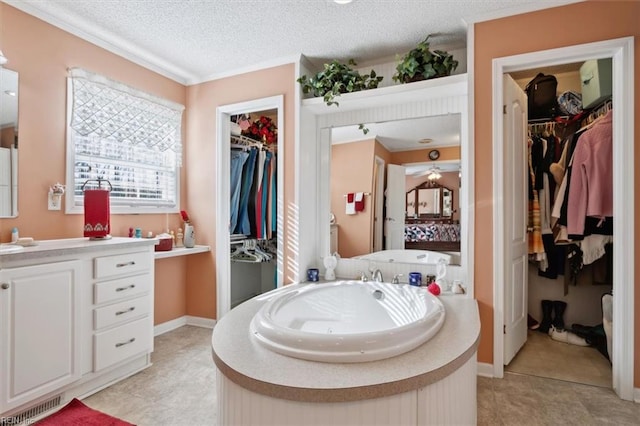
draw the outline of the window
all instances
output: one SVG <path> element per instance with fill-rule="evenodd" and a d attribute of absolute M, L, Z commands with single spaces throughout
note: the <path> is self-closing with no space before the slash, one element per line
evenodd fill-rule
<path fill-rule="evenodd" d="M 183 106 L 147 94 L 102 76 L 76 68 L 70 70 L 68 81 L 67 172 L 66 213 L 81 213 L 83 209 L 83 187 L 96 187 L 103 184 L 111 187 L 110 202 L 112 213 L 162 213 L 179 211 L 179 167 L 181 163 L 181 126 Z"/>

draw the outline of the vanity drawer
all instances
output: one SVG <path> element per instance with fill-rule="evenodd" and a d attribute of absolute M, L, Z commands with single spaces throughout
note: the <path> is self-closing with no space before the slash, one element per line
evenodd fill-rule
<path fill-rule="evenodd" d="M 151 285 L 151 276 L 147 274 L 138 275 L 114 280 L 99 282 L 94 284 L 94 304 L 99 304 L 103 303 L 141 295 L 150 291 Z"/>
<path fill-rule="evenodd" d="M 116 328 L 100 333 L 96 333 L 94 337 L 94 371 L 98 371 L 124 360 L 132 356 L 146 352 L 150 352 L 152 348 L 153 328 L 150 317 L 148 316 L 141 319 L 128 323 Z"/>
<path fill-rule="evenodd" d="M 152 253 L 146 252 L 137 252 L 119 255 L 99 257 L 95 258 L 94 263 L 94 278 L 104 278 L 133 273 L 145 272 L 151 269 L 153 260 Z"/>
<path fill-rule="evenodd" d="M 126 322 L 132 319 L 147 315 L 150 313 L 150 296 L 143 296 L 96 309 L 94 311 L 94 329 L 97 330 Z"/>

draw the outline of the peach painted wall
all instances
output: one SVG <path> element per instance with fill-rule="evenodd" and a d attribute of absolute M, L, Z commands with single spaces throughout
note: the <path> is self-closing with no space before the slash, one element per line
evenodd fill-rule
<path fill-rule="evenodd" d="M 188 200 L 189 213 L 195 225 L 197 243 L 211 245 L 212 252 L 194 256 L 189 256 L 187 262 L 187 311 L 188 315 L 209 318 L 216 318 L 215 224 L 217 212 L 215 199 L 216 187 L 216 108 L 220 106 L 284 94 L 284 142 L 279 154 L 284 156 L 284 175 L 279 170 L 279 178 L 284 179 L 284 187 L 285 218 L 295 217 L 294 168 L 295 153 L 294 138 L 294 128 L 295 92 L 298 88 L 295 82 L 295 66 L 291 64 L 239 75 L 187 87 L 187 130 L 188 138 L 185 156 L 187 183 L 186 196 Z M 285 223 L 284 242 L 284 271 L 285 283 L 292 282 L 295 268 L 295 258 Z"/>
<path fill-rule="evenodd" d="M 372 243 L 371 229 L 373 219 L 372 196 L 365 196 L 365 210 L 354 215 L 345 214 L 346 194 L 356 192 L 366 192 L 371 194 L 373 189 L 373 172 L 374 156 L 376 141 L 372 139 L 363 141 L 333 145 L 331 149 L 331 210 L 335 215 L 338 228 L 338 253 L 343 257 L 348 258 L 358 255 L 371 253 Z"/>
<path fill-rule="evenodd" d="M 61 211 L 48 211 L 47 206 L 47 193 L 49 186 L 58 182 L 65 182 L 66 144 L 66 77 L 68 67 L 81 67 L 104 75 L 152 94 L 184 105 L 186 101 L 186 90 L 185 86 L 146 69 L 3 3 L 0 3 L 0 46 L 8 60 L 6 67 L 19 72 L 19 152 L 19 187 L 18 204 L 19 216 L 14 219 L 0 219 L 0 241 L 10 241 L 10 231 L 14 226 L 19 228 L 20 236 L 31 236 L 37 239 L 50 239 L 82 237 L 83 214 L 68 215 Z M 146 231 L 158 232 L 164 229 L 167 217 L 163 215 L 112 215 L 111 222 L 114 236 L 126 236 L 130 226 L 140 226 Z M 174 306 L 169 306 L 174 298 L 158 291 L 155 298 L 164 300 L 156 313 L 158 317 L 172 319 L 185 314 L 184 302 L 177 300 Z M 163 289 L 175 284 L 175 276 L 167 277 L 162 274 L 156 274 L 156 288 Z M 174 230 L 180 225 L 178 214 L 169 217 L 170 225 Z M 184 179 L 188 161 L 182 171 L 182 202 L 185 194 Z M 176 264 L 185 261 L 176 259 Z"/>
<path fill-rule="evenodd" d="M 479 302 L 482 332 L 478 358 L 480 362 L 492 363 L 493 353 L 493 309 L 492 232 L 493 197 L 492 190 L 492 60 L 496 58 L 629 36 L 636 36 L 634 57 L 635 63 L 635 131 L 634 140 L 628 143 L 640 144 L 640 82 L 640 44 L 638 40 L 640 33 L 640 2 L 620 1 L 587 1 L 522 15 L 509 17 L 475 24 L 474 92 L 475 100 L 475 221 L 475 279 L 476 297 Z M 635 308 L 635 386 L 640 388 L 640 309 Z M 636 268 L 634 277 L 622 277 L 626 283 L 635 283 L 635 305 L 640 308 L 640 268 Z M 636 226 L 635 232 L 636 250 L 635 265 L 640 264 L 640 227 Z M 636 186 L 640 188 L 640 168 L 637 168 L 633 177 Z M 640 211 L 640 197 L 636 197 L 636 212 Z M 636 163 L 640 158 L 640 149 L 634 152 Z M 547 28 L 551 31 L 535 31 L 539 28 Z"/>
<path fill-rule="evenodd" d="M 423 162 L 431 162 L 430 158 L 429 160 L 428 153 L 435 148 L 429 148 L 427 149 L 413 150 L 394 152 L 391 153 L 391 163 L 396 164 L 416 163 Z M 437 148 L 441 155 L 437 161 L 451 160 L 460 160 L 460 149 L 459 145 L 454 147 L 447 147 Z"/>

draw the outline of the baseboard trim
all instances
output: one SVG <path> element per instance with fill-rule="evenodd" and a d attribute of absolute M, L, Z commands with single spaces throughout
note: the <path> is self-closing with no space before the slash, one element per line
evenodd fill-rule
<path fill-rule="evenodd" d="M 494 377 L 493 370 L 493 365 L 491 364 L 479 362 L 477 364 L 477 375 L 480 376 L 485 377 L 492 378 Z"/>
<path fill-rule="evenodd" d="M 172 320 L 168 321 L 154 326 L 154 336 L 158 336 L 167 332 L 174 330 L 188 324 L 187 323 L 187 316 L 183 316 Z"/>
<path fill-rule="evenodd" d="M 640 388 L 634 388 L 633 397 L 635 403 L 640 403 Z"/>
<path fill-rule="evenodd" d="M 186 324 L 189 325 L 212 329 L 214 328 L 216 324 L 216 320 L 207 318 L 191 316 L 186 316 Z"/>
<path fill-rule="evenodd" d="M 189 325 L 213 329 L 216 323 L 216 320 L 207 318 L 191 316 L 186 315 L 160 324 L 154 326 L 154 336 L 158 336 L 165 333 L 179 328 L 186 325 Z"/>

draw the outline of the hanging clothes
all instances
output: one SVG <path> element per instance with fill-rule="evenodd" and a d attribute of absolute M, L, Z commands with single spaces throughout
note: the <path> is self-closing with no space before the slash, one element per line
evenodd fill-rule
<path fill-rule="evenodd" d="M 241 185 L 241 179 L 244 165 L 249 156 L 247 152 L 240 150 L 233 150 L 231 153 L 231 168 L 230 191 L 230 210 L 231 214 L 229 230 L 232 234 L 236 228 L 240 203 Z"/>
<path fill-rule="evenodd" d="M 585 235 L 599 233 L 601 226 L 607 219 L 612 220 L 613 214 L 613 176 L 612 167 L 613 163 L 612 136 L 612 111 L 609 111 L 604 117 L 599 120 L 581 136 L 575 151 L 569 191 L 567 211 L 568 221 L 567 226 L 568 234 L 576 239 L 580 239 Z M 586 222 L 587 217 L 596 219 L 595 226 L 593 220 Z"/>

